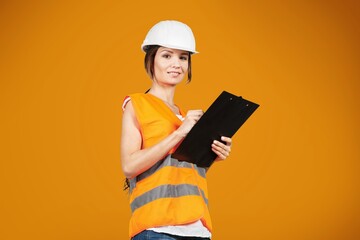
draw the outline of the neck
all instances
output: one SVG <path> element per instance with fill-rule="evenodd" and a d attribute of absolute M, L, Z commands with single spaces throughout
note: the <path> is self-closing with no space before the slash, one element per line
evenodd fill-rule
<path fill-rule="evenodd" d="M 165 102 L 171 105 L 174 105 L 174 101 L 175 87 L 161 87 L 157 85 L 153 84 L 150 90 L 149 89 L 149 93 L 161 99 Z"/>

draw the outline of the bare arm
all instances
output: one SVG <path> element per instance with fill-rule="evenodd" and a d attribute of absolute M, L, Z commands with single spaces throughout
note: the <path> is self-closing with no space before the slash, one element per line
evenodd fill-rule
<path fill-rule="evenodd" d="M 202 115 L 204 113 L 200 110 L 195 110 L 189 111 L 182 125 L 170 135 L 152 147 L 141 149 L 142 141 L 139 124 L 136 119 L 134 110 L 131 101 L 127 104 L 123 114 L 121 144 L 121 154 L 122 168 L 124 173 L 127 178 L 132 178 L 145 171 L 155 164 L 157 162 L 165 157 L 167 153 L 183 139 Z"/>

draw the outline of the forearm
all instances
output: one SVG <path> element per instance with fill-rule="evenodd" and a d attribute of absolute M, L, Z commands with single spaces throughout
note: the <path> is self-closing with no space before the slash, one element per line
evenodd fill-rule
<path fill-rule="evenodd" d="M 177 130 L 158 143 L 148 148 L 138 150 L 126 156 L 122 155 L 122 164 L 124 173 L 127 178 L 132 178 L 140 174 L 145 171 L 151 167 L 160 160 L 164 158 L 170 150 L 176 146 L 185 136 Z"/>

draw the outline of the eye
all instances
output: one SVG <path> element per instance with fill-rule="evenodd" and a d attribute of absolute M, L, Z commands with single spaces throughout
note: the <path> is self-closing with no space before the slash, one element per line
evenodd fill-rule
<path fill-rule="evenodd" d="M 170 54 L 165 54 L 161 56 L 165 58 L 168 59 L 171 57 Z"/>
<path fill-rule="evenodd" d="M 181 56 L 180 59 L 186 61 L 188 60 L 188 57 L 186 56 Z"/>

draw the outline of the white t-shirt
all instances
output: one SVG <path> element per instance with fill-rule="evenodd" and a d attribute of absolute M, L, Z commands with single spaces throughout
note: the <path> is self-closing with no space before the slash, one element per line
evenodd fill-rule
<path fill-rule="evenodd" d="M 171 226 L 167 226 L 152 228 L 146 229 L 161 233 L 166 233 L 174 235 L 191 237 L 190 236 L 194 237 L 211 238 L 211 234 L 206 227 L 204 227 L 202 223 L 199 219 L 198 221 L 188 224 Z"/>

